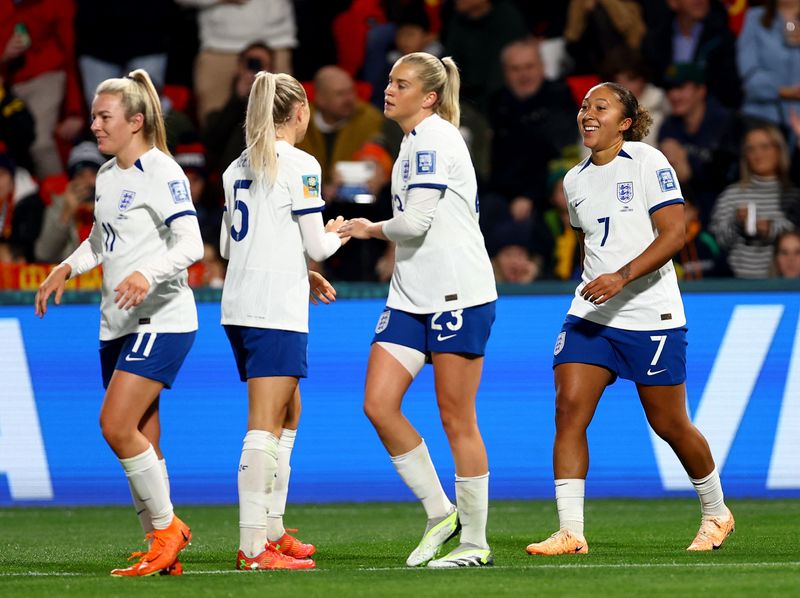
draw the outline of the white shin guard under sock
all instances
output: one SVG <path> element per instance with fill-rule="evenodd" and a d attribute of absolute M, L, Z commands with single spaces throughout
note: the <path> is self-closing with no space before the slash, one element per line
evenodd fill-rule
<path fill-rule="evenodd" d="M 407 453 L 391 457 L 392 462 L 401 478 L 421 502 L 429 519 L 444 517 L 452 511 L 453 505 L 446 495 L 434 467 L 424 440 L 418 446 Z"/>
<path fill-rule="evenodd" d="M 557 507 L 560 525 L 560 529 L 566 529 L 581 537 L 584 535 L 584 511 L 585 479 L 555 479 L 555 490 Z"/>
<path fill-rule="evenodd" d="M 144 509 L 148 512 L 150 525 L 155 529 L 166 529 L 172 521 L 173 515 L 173 506 L 170 500 L 168 486 L 165 481 L 165 470 L 158 458 L 153 447 L 149 445 L 143 453 L 130 458 L 119 459 L 128 480 L 135 502 L 138 498 L 137 512 Z M 146 523 L 142 522 L 143 528 Z"/>
<path fill-rule="evenodd" d="M 724 497 L 720 479 L 716 466 L 710 474 L 701 479 L 690 479 L 696 491 L 701 504 L 702 516 L 723 517 L 727 515 L 727 508 L 724 502 Z"/>
<path fill-rule="evenodd" d="M 135 509 L 143 531 L 146 535 L 154 530 L 150 514 L 145 504 L 137 495 L 128 478 L 129 488 Z M 168 497 L 170 495 L 170 483 L 167 469 L 165 459 L 159 461 Z"/>
<path fill-rule="evenodd" d="M 289 482 L 291 472 L 290 459 L 296 436 L 296 430 L 283 428 L 281 434 L 278 446 L 277 471 L 273 488 L 270 496 L 267 523 L 267 536 L 270 541 L 278 541 L 286 532 L 283 521 L 287 499 Z"/>
<path fill-rule="evenodd" d="M 277 469 L 278 441 L 274 434 L 261 430 L 249 430 L 244 438 L 238 473 L 240 544 L 239 548 L 249 557 L 253 557 L 264 551 L 267 540 L 267 517 L 270 494 Z"/>
<path fill-rule="evenodd" d="M 462 527 L 460 538 L 460 544 L 471 544 L 483 548 L 488 548 L 486 536 L 486 529 L 488 514 L 488 498 L 489 472 L 480 476 L 464 477 L 456 475 L 455 480 L 455 492 L 459 517 Z"/>

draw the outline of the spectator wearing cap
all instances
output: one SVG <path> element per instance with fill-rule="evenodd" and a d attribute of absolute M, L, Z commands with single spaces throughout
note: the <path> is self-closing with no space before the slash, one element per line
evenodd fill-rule
<path fill-rule="evenodd" d="M 208 184 L 208 175 L 206 155 L 204 146 L 197 141 L 178 144 L 175 151 L 174 158 L 184 171 L 189 181 L 191 194 L 203 240 L 216 245 L 219 241 L 219 236 L 222 214 L 222 208 L 219 201 Z"/>
<path fill-rule="evenodd" d="M 44 221 L 34 247 L 35 261 L 49 263 L 59 263 L 68 257 L 89 234 L 92 229 L 95 197 L 95 184 L 98 170 L 106 161 L 93 141 L 84 141 L 73 147 L 69 155 L 67 164 L 68 182 L 63 192 L 53 194 L 51 202 L 44 212 Z"/>
<path fill-rule="evenodd" d="M 38 186 L 28 171 L 17 165 L 4 144 L 0 142 L 0 243 L 6 244 L 6 252 L 10 252 L 14 257 L 30 262 L 34 261 L 33 247 L 41 229 L 44 205 L 38 193 Z"/>
<path fill-rule="evenodd" d="M 653 70 L 655 84 L 663 86 L 670 64 L 692 62 L 702 65 L 708 74 L 707 86 L 709 94 L 727 107 L 735 109 L 741 104 L 742 92 L 736 65 L 736 39 L 728 24 L 728 11 L 720 0 L 667 0 L 669 14 L 648 30 L 642 43 L 642 51 L 647 62 Z"/>
<path fill-rule="evenodd" d="M 703 66 L 693 63 L 678 63 L 671 66 L 666 72 L 664 81 L 672 114 L 664 120 L 658 135 L 659 148 L 674 167 L 684 194 L 693 200 L 699 211 L 703 226 L 707 226 L 715 200 L 725 187 L 735 179 L 739 152 L 740 123 L 733 112 L 723 106 L 713 97 L 708 96 Z"/>

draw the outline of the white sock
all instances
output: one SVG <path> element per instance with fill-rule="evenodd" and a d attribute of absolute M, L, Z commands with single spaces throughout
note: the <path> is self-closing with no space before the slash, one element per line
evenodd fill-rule
<path fill-rule="evenodd" d="M 267 524 L 267 536 L 270 541 L 278 541 L 286 532 L 283 521 L 287 499 L 289 480 L 291 471 L 290 459 L 296 436 L 296 430 L 283 428 L 279 440 L 277 466 L 277 472 L 272 492 L 270 496 Z"/>
<path fill-rule="evenodd" d="M 584 532 L 584 511 L 585 479 L 555 479 L 555 490 L 560 529 L 566 529 L 583 538 Z"/>
<path fill-rule="evenodd" d="M 164 471 L 151 444 L 146 451 L 133 457 L 119 460 L 124 470 L 132 491 L 132 495 L 139 499 L 140 503 L 148 512 L 151 524 L 154 529 L 166 529 L 172 521 L 173 515 L 173 507 L 170 500 L 168 488 L 164 478 Z M 138 505 L 137 512 L 141 509 Z"/>
<path fill-rule="evenodd" d="M 709 475 L 699 480 L 694 479 L 690 479 L 699 497 L 701 504 L 702 515 L 706 516 L 723 517 L 727 515 L 727 508 L 724 502 L 723 492 L 719 475 L 716 466 Z"/>
<path fill-rule="evenodd" d="M 240 549 L 249 557 L 253 557 L 264 551 L 267 540 L 267 518 L 269 498 L 277 469 L 278 441 L 274 434 L 261 430 L 249 430 L 244 438 L 238 473 L 238 486 L 240 513 Z"/>
<path fill-rule="evenodd" d="M 144 502 L 141 501 L 134 490 L 133 486 L 128 478 L 129 487 L 136 512 L 143 530 L 146 535 L 154 530 L 150 514 Z M 170 484 L 165 460 L 161 459 L 159 461 L 168 497 L 170 494 Z"/>
<path fill-rule="evenodd" d="M 393 463 L 399 475 L 414 494 L 422 503 L 428 519 L 444 517 L 452 511 L 453 505 L 445 494 L 432 462 L 424 439 L 417 447 L 405 454 L 391 457 Z"/>
<path fill-rule="evenodd" d="M 488 498 L 489 472 L 480 476 L 468 477 L 455 476 L 455 490 L 459 517 L 462 527 L 460 538 L 460 544 L 472 544 L 482 548 L 489 548 L 486 538 L 486 528 L 488 513 Z"/>

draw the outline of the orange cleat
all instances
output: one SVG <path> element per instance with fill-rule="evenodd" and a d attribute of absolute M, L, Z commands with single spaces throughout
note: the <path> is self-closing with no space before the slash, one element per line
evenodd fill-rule
<path fill-rule="evenodd" d="M 275 541 L 269 541 L 268 544 L 280 552 L 296 559 L 304 559 L 312 555 L 317 551 L 313 544 L 307 544 L 303 543 L 288 533 L 284 533 L 282 537 Z M 297 529 L 287 529 L 286 532 L 297 532 Z"/>
<path fill-rule="evenodd" d="M 176 559 L 171 565 L 166 568 L 161 570 L 159 574 L 163 576 L 178 576 L 183 575 L 183 566 L 179 559 Z"/>
<path fill-rule="evenodd" d="M 236 569 L 241 570 L 248 571 L 265 570 L 287 570 L 310 569 L 315 568 L 315 562 L 311 559 L 297 559 L 282 553 L 268 543 L 265 547 L 264 551 L 252 558 L 248 557 L 240 550 L 237 555 Z"/>
<path fill-rule="evenodd" d="M 699 530 L 693 541 L 687 548 L 688 551 L 707 551 L 719 549 L 729 535 L 733 533 L 735 529 L 735 520 L 730 510 L 726 508 L 727 510 L 727 516 L 723 517 L 703 517 L 701 523 Z"/>
<path fill-rule="evenodd" d="M 173 516 L 173 520 L 168 528 L 151 532 L 145 536 L 151 540 L 150 548 L 146 553 L 134 552 L 128 560 L 139 557 L 139 561 L 130 567 L 112 570 L 111 575 L 116 576 L 145 576 L 158 574 L 163 570 L 174 567 L 177 571 L 176 563 L 179 552 L 187 546 L 191 539 L 191 532 L 189 527 L 176 516 Z M 181 573 L 168 573 L 175 576 Z M 178 564 L 182 574 L 182 565 Z"/>
<path fill-rule="evenodd" d="M 529 554 L 536 555 L 547 555 L 545 556 L 568 554 L 587 554 L 589 550 L 588 544 L 584 538 L 573 533 L 565 529 L 563 529 L 551 535 L 548 539 L 538 543 L 533 543 L 527 546 L 526 550 Z"/>

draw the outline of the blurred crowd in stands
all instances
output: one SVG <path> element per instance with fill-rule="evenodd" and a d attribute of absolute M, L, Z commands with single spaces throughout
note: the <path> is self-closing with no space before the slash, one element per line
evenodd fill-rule
<path fill-rule="evenodd" d="M 300 148 L 314 155 L 322 165 L 326 215 L 380 220 L 391 216 L 389 179 L 403 133 L 395 123 L 382 117 L 383 91 L 390 67 L 400 55 L 420 50 L 453 57 L 461 70 L 462 133 L 472 153 L 480 185 L 481 227 L 500 283 L 527 283 L 543 279 L 568 280 L 581 276 L 577 238 L 569 225 L 562 183 L 565 173 L 587 155 L 579 142 L 575 119 L 582 97 L 592 85 L 608 79 L 626 85 L 652 113 L 655 123 L 645 141 L 661 149 L 674 167 L 686 199 L 686 246 L 674 259 L 680 277 L 691 280 L 730 276 L 739 278 L 800 277 L 800 95 L 800 0 L 566 0 L 559 2 L 499 0 L 0 0 L 0 263 L 59 263 L 86 237 L 91 227 L 96 172 L 106 160 L 97 150 L 89 130 L 93 94 L 98 82 L 144 67 L 160 91 L 171 152 L 188 174 L 206 248 L 202 284 L 220 287 L 225 267 L 217 251 L 222 205 L 221 173 L 244 149 L 243 125 L 249 91 L 257 71 L 290 72 L 305 84 L 312 108 L 311 125 Z M 319 268 L 333 280 L 387 281 L 393 269 L 392 245 L 375 240 L 349 244 Z"/>

